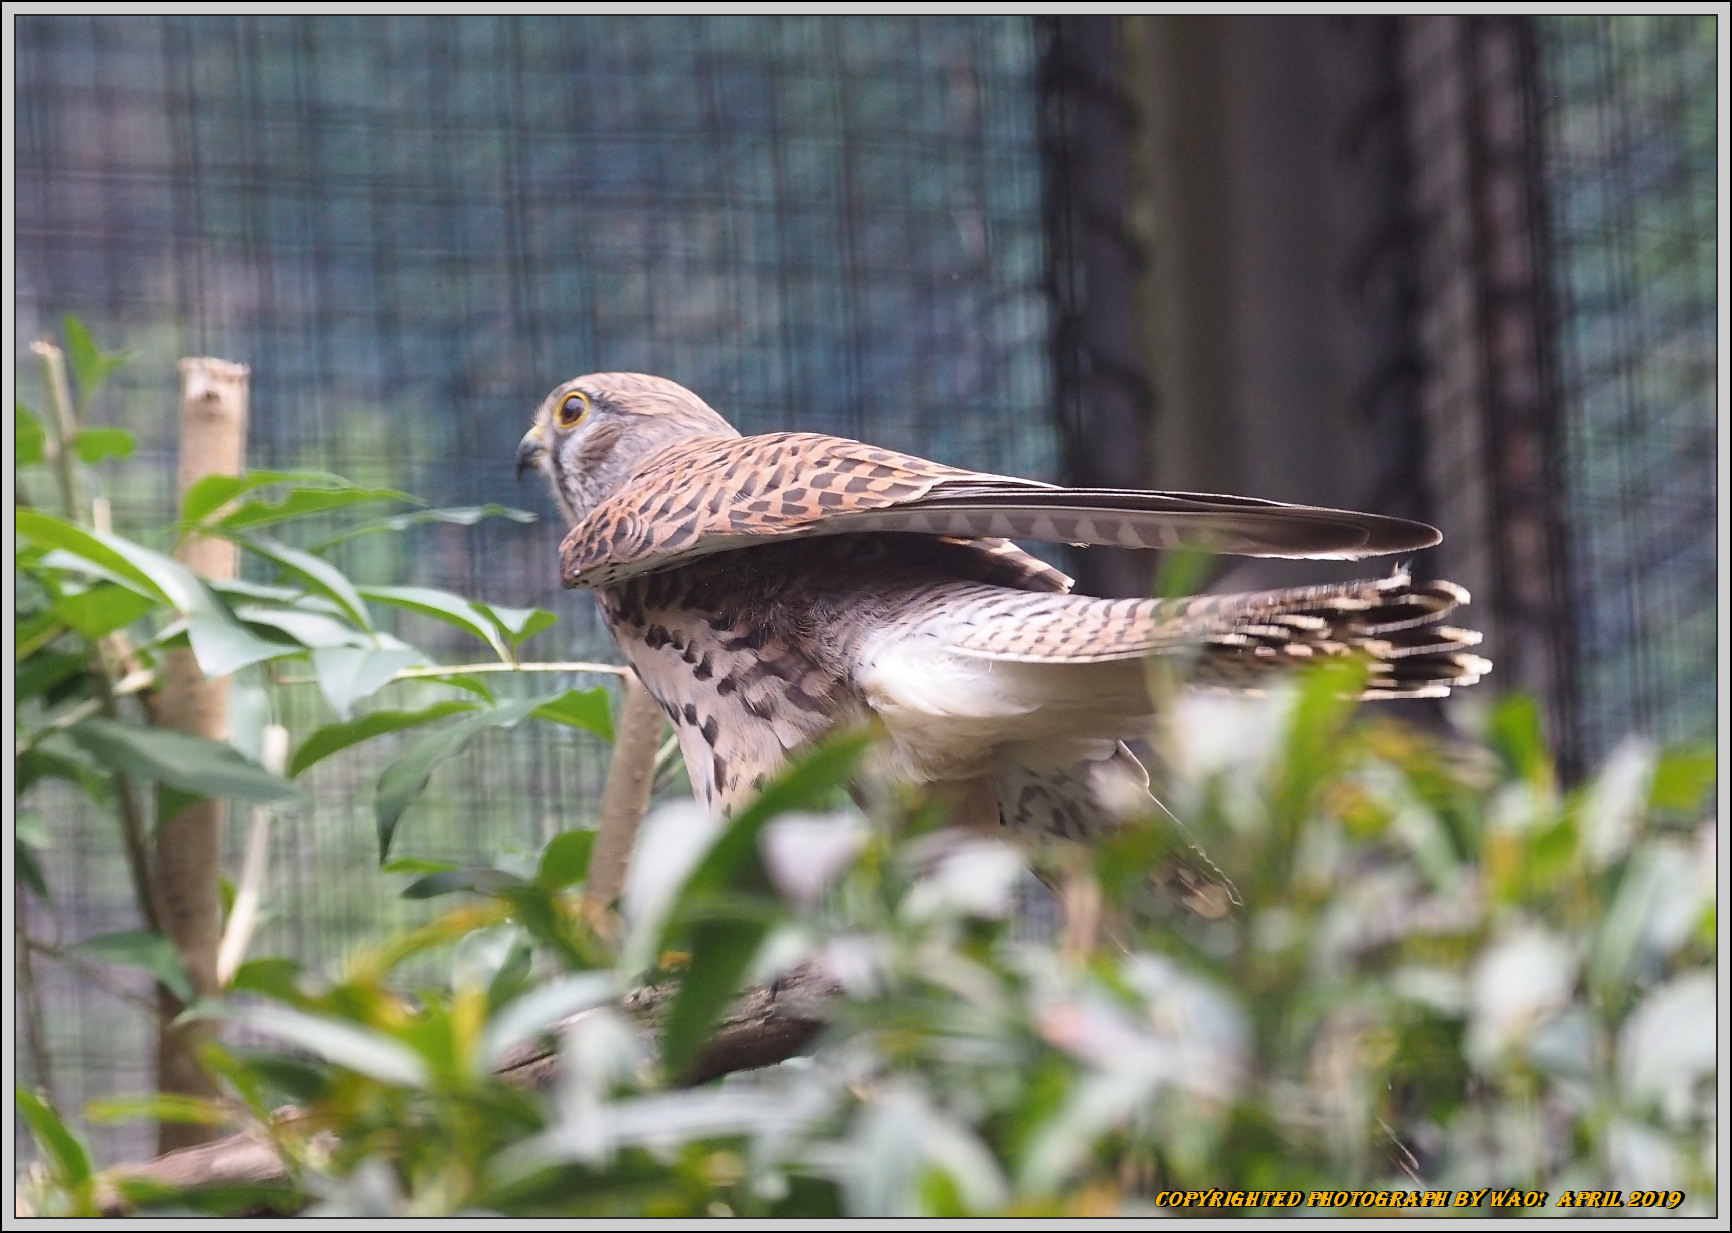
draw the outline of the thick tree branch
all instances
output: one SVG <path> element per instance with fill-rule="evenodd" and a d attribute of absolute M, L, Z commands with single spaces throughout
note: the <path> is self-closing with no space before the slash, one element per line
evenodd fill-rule
<path fill-rule="evenodd" d="M 726 1015 L 681 1084 L 691 1087 L 733 1072 L 769 1066 L 805 1051 L 825 1025 L 824 1005 L 839 989 L 813 966 L 796 969 L 771 986 L 757 986 L 744 993 Z M 243 1132 L 203 1145 L 170 1152 L 149 1161 L 110 1169 L 109 1178 L 142 1180 L 182 1189 L 271 1184 L 288 1180 L 288 1170 L 276 1150 L 262 1134 Z M 557 1076 L 557 1050 L 543 1043 L 518 1049 L 498 1070 L 500 1079 L 513 1086 L 537 1091 L 551 1086 Z M 676 984 L 646 987 L 629 994 L 621 1005 L 648 1027 L 654 1028 L 677 990 Z M 110 1193 L 101 1200 L 106 1214 L 125 1214 L 126 1205 L 118 1193 Z M 279 1110 L 275 1119 L 283 1125 L 303 1116 L 298 1109 Z M 550 1034 L 556 1039 L 577 1017 L 555 1025 Z"/>

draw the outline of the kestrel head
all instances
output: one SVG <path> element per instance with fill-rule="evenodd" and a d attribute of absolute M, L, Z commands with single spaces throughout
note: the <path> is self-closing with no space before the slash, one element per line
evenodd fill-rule
<path fill-rule="evenodd" d="M 739 433 L 701 399 L 677 383 L 656 376 L 632 373 L 595 373 L 568 381 L 555 388 L 538 408 L 533 428 L 521 439 L 516 455 L 517 475 L 534 466 L 546 473 L 556 499 L 574 526 L 630 477 L 644 458 L 677 441 L 700 436 L 738 437 Z"/>

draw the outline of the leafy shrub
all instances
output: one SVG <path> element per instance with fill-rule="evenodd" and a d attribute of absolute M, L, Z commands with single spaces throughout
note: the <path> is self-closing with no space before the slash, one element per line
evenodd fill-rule
<path fill-rule="evenodd" d="M 281 961 L 256 962 L 238 985 L 251 993 L 211 1009 L 281 1040 L 286 1051 L 217 1058 L 234 1098 L 219 1113 L 272 1134 L 294 1165 L 292 1192 L 323 1211 L 520 1215 L 1131 1215 L 1213 1189 L 1288 1192 L 1379 1190 L 1685 1190 L 1687 1211 L 1713 1211 L 1714 929 L 1712 834 L 1697 814 L 1715 773 L 1711 756 L 1627 745 L 1582 789 L 1558 791 L 1528 702 L 1511 699 L 1491 712 L 1480 740 L 1443 740 L 1353 713 L 1341 670 L 1324 670 L 1282 696 L 1251 704 L 1196 697 L 1181 702 L 1162 792 L 1189 835 L 1161 811 L 1097 849 L 1022 852 L 994 839 L 939 830 L 934 816 L 880 790 L 868 817 L 835 804 L 866 742 L 847 737 L 813 754 L 731 825 L 667 806 L 648 821 L 623 906 L 627 929 L 611 956 L 574 909 L 569 887 L 584 859 L 570 835 L 554 841 L 535 875 L 478 869 L 418 888 L 468 897 L 432 927 L 362 956 L 328 985 Z M 686 1090 L 675 1082 L 737 988 L 816 957 L 841 982 L 812 1055 Z M 1031 867 L 1062 888 L 1099 887 L 1109 941 L 1055 940 L 1018 921 Z M 581 1010 L 558 1044 L 561 1076 L 546 1093 L 524 1092 L 492 1072 L 514 1047 Z M 1192 912 L 1147 875 L 1179 854 L 1228 882 L 1239 904 L 1204 897 Z M 407 994 L 388 979 L 404 956 L 450 944 L 451 985 Z M 618 997 L 649 979 L 676 990 L 659 1021 L 630 1013 Z M 287 1098 L 304 1117 L 271 1123 L 272 1104 Z"/>

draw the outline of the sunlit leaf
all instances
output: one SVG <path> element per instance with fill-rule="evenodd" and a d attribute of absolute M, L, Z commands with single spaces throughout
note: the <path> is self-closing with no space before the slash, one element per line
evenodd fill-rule
<path fill-rule="evenodd" d="M 106 765 L 204 797 L 265 803 L 278 802 L 310 806 L 311 798 L 296 786 L 246 758 L 227 743 L 165 728 L 145 727 L 99 718 L 85 719 L 68 730 L 71 737 Z"/>
<path fill-rule="evenodd" d="M 611 741 L 614 735 L 608 692 L 603 686 L 586 690 L 572 689 L 537 707 L 533 713 L 534 717 L 582 729 Z"/>
<path fill-rule="evenodd" d="M 563 832 L 551 839 L 542 852 L 535 880 L 545 890 L 556 891 L 581 881 L 586 877 L 597 832 L 586 830 L 572 830 Z"/>
<path fill-rule="evenodd" d="M 1683 811 L 1699 809 L 1717 780 L 1718 760 L 1715 749 L 1709 744 L 1696 747 L 1685 747 L 1664 751 L 1654 771 L 1649 803 L 1656 809 Z"/>
<path fill-rule="evenodd" d="M 54 610 L 65 622 L 86 638 L 93 641 L 119 629 L 125 628 L 161 606 L 159 602 L 128 587 L 108 582 L 102 582 L 76 593 L 63 594 L 55 601 Z"/>
<path fill-rule="evenodd" d="M 87 465 L 96 465 L 108 459 L 124 459 L 131 456 L 137 444 L 132 434 L 124 429 L 112 427 L 83 428 L 74 439 L 74 449 L 80 460 Z"/>
<path fill-rule="evenodd" d="M 28 1089 L 15 1087 L 16 1107 L 61 1182 L 70 1185 L 88 1181 L 92 1175 L 88 1151 L 44 1099 Z"/>
<path fill-rule="evenodd" d="M 223 1125 L 233 1120 L 233 1116 L 219 1101 L 165 1092 L 143 1095 L 94 1099 L 87 1102 L 84 1111 L 86 1119 L 101 1124 L 118 1124 L 140 1120 L 216 1126 Z"/>
<path fill-rule="evenodd" d="M 47 435 L 39 418 L 21 399 L 15 402 L 15 463 L 19 466 L 41 464 L 47 460 Z"/>
<path fill-rule="evenodd" d="M 288 957 L 272 956 L 245 961 L 237 968 L 228 988 L 237 992 L 250 992 L 273 998 L 279 1001 L 294 1002 L 301 996 L 298 981 L 302 966 L 299 961 Z"/>
<path fill-rule="evenodd" d="M 297 748 L 288 765 L 287 774 L 292 779 L 314 764 L 344 749 L 383 734 L 425 724 L 451 715 L 476 710 L 476 704 L 461 700 L 450 700 L 437 703 L 417 711 L 385 710 L 369 713 L 351 721 L 323 726 L 316 730 Z"/>
<path fill-rule="evenodd" d="M 194 996 L 194 990 L 172 942 L 161 934 L 145 930 L 127 930 L 95 936 L 79 943 L 75 948 L 111 963 L 139 968 L 151 974 L 183 1002 L 190 1002 Z"/>
<path fill-rule="evenodd" d="M 330 1063 L 393 1086 L 419 1088 L 427 1086 L 431 1074 L 425 1060 L 409 1047 L 386 1034 L 337 1019 L 315 1016 L 277 1006 L 217 1007 L 205 1012 L 210 1016 L 245 1025 L 288 1044 L 310 1052 Z"/>

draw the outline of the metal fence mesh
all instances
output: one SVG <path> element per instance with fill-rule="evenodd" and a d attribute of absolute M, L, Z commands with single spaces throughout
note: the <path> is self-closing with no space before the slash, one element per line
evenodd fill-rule
<path fill-rule="evenodd" d="M 1566 401 L 1565 438 L 1573 587 L 1576 599 L 1582 746 L 1592 758 L 1630 730 L 1669 740 L 1707 738 L 1716 731 L 1717 287 L 1717 42 L 1713 16 L 1538 18 L 1545 83 L 1546 175 L 1558 290 L 1560 375 Z"/>
<path fill-rule="evenodd" d="M 506 604 L 553 607 L 563 621 L 531 647 L 545 659 L 610 657 L 586 596 L 559 592 L 556 579 L 557 516 L 545 494 L 512 487 L 513 448 L 545 390 L 586 370 L 649 370 L 687 383 L 746 431 L 827 430 L 981 469 L 1055 479 L 1057 448 L 1050 403 L 1034 27 L 1018 18 L 553 18 L 22 17 L 16 21 L 18 348 L 75 311 L 103 344 L 139 354 L 95 416 L 135 431 L 140 451 L 107 479 L 122 534 L 171 516 L 177 356 L 211 353 L 251 366 L 250 465 L 325 468 L 451 506 L 497 501 L 539 509 L 544 521 L 367 537 L 336 558 L 359 579 L 446 587 Z M 309 774 L 318 812 L 278 822 L 268 897 L 276 912 L 255 950 L 297 955 L 315 969 L 416 914 L 375 869 L 371 789 L 389 740 L 368 754 L 332 759 Z M 445 767 L 405 822 L 401 850 L 462 861 L 537 844 L 555 829 L 586 822 L 605 754 L 588 738 L 525 728 L 488 737 Z M 145 1021 L 69 973 L 38 966 L 63 1103 L 149 1085 Z M 134 924 L 109 820 L 51 787 L 27 802 L 48 820 L 55 919 L 32 924 L 67 941 Z M 273 690 L 280 717 L 298 738 L 330 716 L 313 690 Z M 434 625 L 400 631 L 446 656 L 471 654 Z M 99 1143 L 106 1156 L 144 1151 L 134 1133 Z"/>

